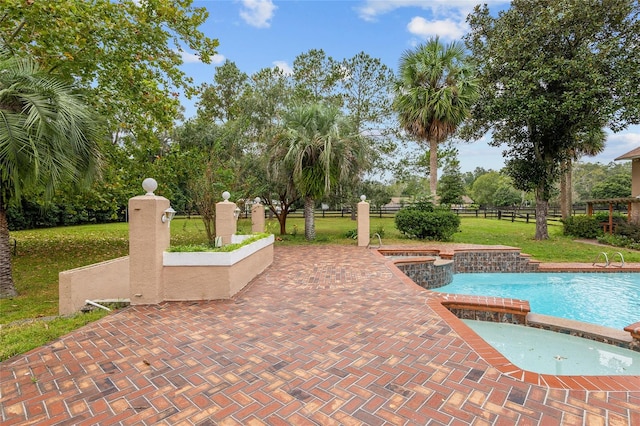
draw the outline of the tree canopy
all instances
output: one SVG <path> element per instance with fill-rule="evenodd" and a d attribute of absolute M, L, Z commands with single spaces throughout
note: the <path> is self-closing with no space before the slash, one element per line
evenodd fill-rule
<path fill-rule="evenodd" d="M 617 131 L 640 121 L 640 57 L 637 53 L 640 41 L 640 3 L 634 0 L 614 0 L 605 2 L 569 0 L 514 0 L 509 10 L 500 12 L 496 18 L 490 14 L 487 6 L 477 6 L 468 18 L 471 30 L 465 39 L 475 61 L 483 89 L 472 111 L 473 120 L 470 133 L 475 139 L 492 130 L 492 146 L 505 145 L 506 169 L 519 190 L 536 190 L 536 239 L 548 239 L 546 219 L 550 191 L 560 172 L 560 166 L 582 141 L 581 135 L 590 134 L 604 127 Z"/>
<path fill-rule="evenodd" d="M 36 1 L 4 0 L 2 16 L 0 20 L 0 47 L 20 56 L 33 58 L 45 71 L 54 73 L 88 92 L 88 100 L 106 120 L 110 132 L 133 132 L 139 139 L 143 134 L 152 138 L 154 131 L 170 128 L 180 111 L 179 94 L 193 95 L 195 91 L 191 79 L 178 67 L 183 63 L 182 52 L 194 52 L 202 62 L 209 63 L 219 42 L 204 36 L 198 28 L 208 16 L 205 8 L 192 7 L 192 1 L 157 0 L 140 2 L 132 0 L 107 1 L 99 0 L 42 0 Z"/>

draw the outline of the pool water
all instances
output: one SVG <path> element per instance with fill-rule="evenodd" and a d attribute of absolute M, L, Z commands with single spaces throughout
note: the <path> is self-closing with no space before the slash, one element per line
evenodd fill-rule
<path fill-rule="evenodd" d="M 448 293 L 489 296 L 528 300 L 533 313 L 555 316 L 620 329 L 640 320 L 640 273 L 470 273 L 468 274 L 454 274 L 452 283 L 433 290 Z"/>
<path fill-rule="evenodd" d="M 472 320 L 463 320 L 471 329 L 501 353 L 512 363 L 522 369 L 543 374 L 564 375 L 640 375 L 640 353 L 630 350 L 565 334 L 518 325 Z"/>

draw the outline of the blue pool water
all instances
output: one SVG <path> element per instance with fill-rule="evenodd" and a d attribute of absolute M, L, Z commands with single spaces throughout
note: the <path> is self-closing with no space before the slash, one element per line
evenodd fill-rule
<path fill-rule="evenodd" d="M 640 353 L 610 345 L 569 335 L 517 325 L 482 321 L 462 320 L 481 337 L 500 352 L 515 365 L 523 369 L 544 374 L 565 375 L 640 375 Z"/>
<path fill-rule="evenodd" d="M 455 274 L 452 283 L 433 290 L 447 293 L 492 296 L 528 300 L 533 313 L 555 316 L 620 329 L 640 320 L 640 273 L 471 273 L 469 274 Z"/>

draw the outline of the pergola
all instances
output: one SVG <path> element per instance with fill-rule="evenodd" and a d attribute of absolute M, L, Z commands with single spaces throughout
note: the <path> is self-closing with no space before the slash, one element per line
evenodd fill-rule
<path fill-rule="evenodd" d="M 613 233 L 613 207 L 617 204 L 627 204 L 627 218 L 628 222 L 632 222 L 632 214 L 634 210 L 634 204 L 640 206 L 640 198 L 632 197 L 627 197 L 625 198 L 597 199 L 589 200 L 587 202 L 587 215 L 592 217 L 593 211 L 593 206 L 597 204 L 608 204 L 609 208 L 609 218 L 607 223 L 603 223 L 603 229 L 606 234 L 606 232 Z"/>
<path fill-rule="evenodd" d="M 609 208 L 609 218 L 608 223 L 603 224 L 604 232 L 613 233 L 613 206 L 616 204 L 627 204 L 628 222 L 640 225 L 640 146 L 631 151 L 616 158 L 615 161 L 624 160 L 632 160 L 632 197 L 623 198 L 597 199 L 587 201 L 587 215 L 590 216 L 593 214 L 593 204 L 608 204 Z"/>

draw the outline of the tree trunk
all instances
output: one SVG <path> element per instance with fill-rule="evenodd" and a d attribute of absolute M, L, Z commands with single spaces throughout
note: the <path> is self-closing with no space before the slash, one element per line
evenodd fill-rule
<path fill-rule="evenodd" d="M 6 213 L 0 199 L 0 299 L 15 297 L 17 294 L 12 276 L 11 259 L 8 224 Z"/>
<path fill-rule="evenodd" d="M 572 215 L 572 162 L 569 158 L 562 165 L 560 181 L 560 196 L 561 216 L 563 220 L 566 219 Z"/>
<path fill-rule="evenodd" d="M 287 213 L 283 210 L 280 215 L 276 215 L 279 222 L 280 228 L 280 235 L 286 235 L 286 225 Z"/>
<path fill-rule="evenodd" d="M 289 211 L 289 205 L 283 204 L 282 205 L 282 209 L 280 213 L 275 212 L 276 217 L 278 220 L 280 227 L 280 235 L 285 235 L 287 234 L 286 227 L 286 223 Z"/>
<path fill-rule="evenodd" d="M 563 220 L 567 218 L 569 214 L 568 212 L 567 205 L 567 162 L 563 162 L 561 166 L 560 187 L 560 199 L 561 217 Z"/>
<path fill-rule="evenodd" d="M 536 191 L 536 227 L 535 240 L 545 240 L 549 238 L 548 231 L 547 223 L 548 205 L 548 200 L 544 199 L 544 190 L 539 187 Z"/>
<path fill-rule="evenodd" d="M 438 202 L 436 199 L 437 183 L 437 165 L 438 155 L 437 151 L 438 143 L 436 140 L 429 140 L 430 152 L 430 191 L 433 198 L 434 203 Z"/>
<path fill-rule="evenodd" d="M 304 204 L 305 220 L 305 237 L 308 241 L 315 239 L 316 234 L 315 231 L 314 212 L 315 202 L 313 198 L 309 196 L 305 196 Z"/>
<path fill-rule="evenodd" d="M 572 162 L 570 158 L 567 162 L 566 183 L 566 200 L 568 216 L 566 217 L 571 217 L 573 213 L 573 204 L 572 197 L 573 193 L 572 184 Z"/>

